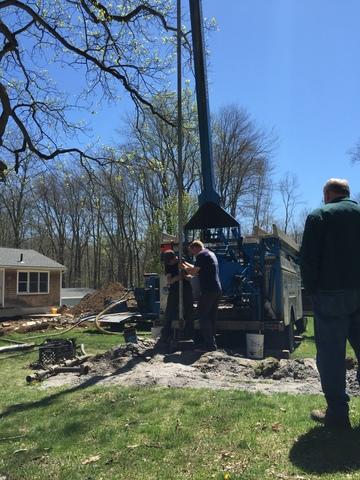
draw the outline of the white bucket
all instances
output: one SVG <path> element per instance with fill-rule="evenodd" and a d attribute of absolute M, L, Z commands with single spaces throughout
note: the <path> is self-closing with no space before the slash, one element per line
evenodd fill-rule
<path fill-rule="evenodd" d="M 253 359 L 263 359 L 264 355 L 264 336 L 263 334 L 259 334 L 247 333 L 246 336 L 246 347 L 247 357 Z"/>
<path fill-rule="evenodd" d="M 151 333 L 154 340 L 155 338 L 155 340 L 159 338 L 161 334 L 162 326 L 156 326 L 151 328 Z"/>

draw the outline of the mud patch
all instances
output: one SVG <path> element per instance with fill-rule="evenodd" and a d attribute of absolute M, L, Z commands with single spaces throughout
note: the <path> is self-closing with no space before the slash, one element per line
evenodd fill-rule
<path fill-rule="evenodd" d="M 248 359 L 235 352 L 222 350 L 214 352 L 200 353 L 191 349 L 191 344 L 184 344 L 182 349 L 171 353 L 163 350 L 151 340 L 139 340 L 139 344 L 129 344 L 113 348 L 104 354 L 94 357 L 90 363 L 91 370 L 89 374 L 81 377 L 71 374 L 63 374 L 50 378 L 42 384 L 44 388 L 66 384 L 77 385 L 96 385 L 153 386 L 184 388 L 239 389 L 251 392 L 275 393 L 280 392 L 294 394 L 316 394 L 321 393 L 319 377 L 314 359 L 280 359 L 268 358 L 262 361 Z M 348 392 L 352 395 L 360 395 L 360 391 L 356 378 L 356 365 L 347 372 L 348 378 Z"/>

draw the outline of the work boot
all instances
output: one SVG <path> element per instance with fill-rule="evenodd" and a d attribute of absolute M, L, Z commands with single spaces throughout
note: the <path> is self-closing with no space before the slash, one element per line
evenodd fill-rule
<path fill-rule="evenodd" d="M 167 336 L 160 336 L 157 340 L 157 345 L 168 345 L 170 343 L 171 339 L 171 337 Z"/>
<path fill-rule="evenodd" d="M 202 344 L 194 344 L 194 351 L 197 352 L 202 353 L 206 353 L 214 351 L 218 350 L 216 346 L 209 346 Z"/>
<path fill-rule="evenodd" d="M 351 425 L 348 415 L 336 417 L 338 416 L 329 415 L 326 410 L 312 410 L 310 415 L 312 420 L 322 424 L 328 428 L 342 430 L 351 430 Z"/>

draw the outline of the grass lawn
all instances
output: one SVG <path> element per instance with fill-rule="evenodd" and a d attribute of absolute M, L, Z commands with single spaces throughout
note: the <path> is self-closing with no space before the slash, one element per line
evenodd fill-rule
<path fill-rule="evenodd" d="M 314 358 L 316 354 L 313 319 L 309 318 L 306 332 L 301 336 L 303 336 L 303 340 L 298 348 L 294 352 L 292 355 L 292 358 Z M 349 343 L 347 343 L 347 353 L 346 351 L 347 356 L 355 358 L 355 355 L 353 350 Z"/>
<path fill-rule="evenodd" d="M 237 391 L 224 391 L 148 388 L 96 387 L 66 387 L 44 390 L 38 385 L 26 385 L 27 364 L 36 358 L 36 351 L 0 361 L 0 478 L 4 477 L 8 480 L 101 480 L 124 479 L 128 480 L 237 479 L 360 479 L 360 427 L 346 436 L 332 435 L 311 423 L 308 417 L 308 410 L 325 405 L 321 396 L 260 395 Z M 96 353 L 119 343 L 120 337 L 102 335 L 86 331 L 69 332 L 69 338 L 76 337 L 89 353 Z M 309 329 L 305 343 L 296 351 L 295 356 L 312 356 L 314 352 L 312 335 Z M 353 399 L 351 404 L 353 424 L 360 425 L 360 399 Z"/>

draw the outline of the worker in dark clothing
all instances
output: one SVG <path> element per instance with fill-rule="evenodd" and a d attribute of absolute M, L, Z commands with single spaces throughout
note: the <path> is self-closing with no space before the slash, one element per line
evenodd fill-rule
<path fill-rule="evenodd" d="M 346 393 L 346 370 L 345 366 L 346 342 L 348 338 L 360 362 L 360 206 L 349 198 L 350 192 L 348 181 L 339 179 L 331 179 L 324 185 L 324 206 L 314 211 L 307 217 L 301 249 L 301 271 L 304 288 L 313 296 L 315 339 L 317 350 L 317 363 L 323 391 L 327 402 L 327 411 L 315 410 L 311 413 L 312 419 L 331 427 L 347 429 L 351 427 L 349 419 L 349 398 Z M 358 380 L 360 384 L 360 370 L 358 370 Z"/>
<path fill-rule="evenodd" d="M 173 250 L 167 250 L 164 254 L 164 261 L 166 278 L 169 291 L 165 313 L 166 322 L 161 333 L 161 341 L 169 342 L 171 338 L 172 328 L 172 320 L 179 320 L 179 285 L 180 275 L 182 275 L 183 280 L 183 306 L 184 322 L 185 322 L 183 334 L 185 339 L 191 339 L 193 336 L 193 324 L 194 310 L 192 289 L 190 281 L 192 279 L 179 270 L 179 260 Z"/>
<path fill-rule="evenodd" d="M 207 249 L 204 248 L 204 244 L 198 240 L 194 240 L 189 247 L 189 253 L 197 257 L 194 266 L 184 261 L 182 267 L 189 275 L 198 275 L 200 284 L 200 289 L 201 293 L 198 302 L 198 313 L 200 324 L 200 329 L 204 344 L 200 349 L 204 351 L 212 351 L 217 349 L 215 336 L 216 332 L 216 324 L 218 307 L 221 296 L 221 285 L 219 277 L 219 273 L 218 262 L 215 254 Z"/>

